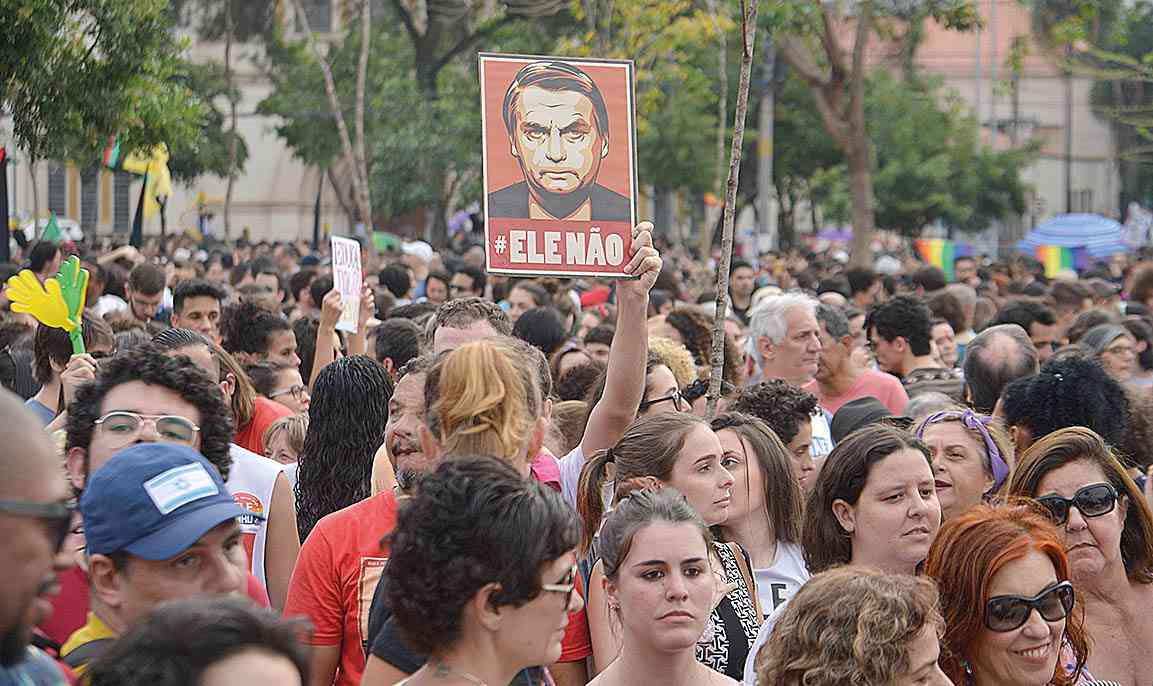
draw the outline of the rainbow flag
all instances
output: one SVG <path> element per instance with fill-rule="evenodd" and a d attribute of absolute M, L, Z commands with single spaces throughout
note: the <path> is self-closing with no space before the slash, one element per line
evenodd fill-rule
<path fill-rule="evenodd" d="M 972 247 L 965 243 L 958 243 L 950 239 L 933 238 L 931 239 L 914 239 L 914 246 L 918 254 L 923 261 L 942 270 L 945 274 L 947 280 L 951 282 L 955 279 L 954 268 L 954 260 L 959 257 L 967 257 L 973 254 Z"/>
<path fill-rule="evenodd" d="M 1035 257 L 1044 265 L 1045 275 L 1049 278 L 1056 277 L 1061 271 L 1075 271 L 1079 262 L 1077 253 L 1084 249 L 1050 245 L 1042 245 L 1035 248 Z"/>

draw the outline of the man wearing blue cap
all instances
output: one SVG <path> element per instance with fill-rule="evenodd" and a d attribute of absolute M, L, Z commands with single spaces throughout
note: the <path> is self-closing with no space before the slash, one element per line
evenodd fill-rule
<path fill-rule="evenodd" d="M 86 624 L 72 635 L 62 648 L 62 658 L 79 673 L 133 623 L 163 601 L 206 595 L 242 593 L 247 577 L 247 562 L 236 517 L 251 514 L 234 501 L 214 466 L 190 447 L 163 443 L 141 443 L 119 452 L 90 476 L 80 501 L 87 546 L 87 561 L 91 592 L 91 609 Z"/>

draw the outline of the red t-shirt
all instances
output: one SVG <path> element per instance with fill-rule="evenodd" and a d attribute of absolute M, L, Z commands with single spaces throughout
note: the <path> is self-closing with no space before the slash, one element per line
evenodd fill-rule
<path fill-rule="evenodd" d="M 315 646 L 340 646 L 340 661 L 334 684 L 338 686 L 357 686 L 364 670 L 369 613 L 376 586 L 388 559 L 388 549 L 381 546 L 382 538 L 395 528 L 397 503 L 392 491 L 384 492 L 326 516 L 319 521 L 303 544 L 291 579 L 284 613 L 286 617 L 305 616 L 315 629 L 308 643 Z"/>
<path fill-rule="evenodd" d="M 258 455 L 263 456 L 264 452 L 263 436 L 268 427 L 278 419 L 293 414 L 290 409 L 281 404 L 258 395 L 255 400 L 253 415 L 248 424 L 236 431 L 232 442 Z"/>

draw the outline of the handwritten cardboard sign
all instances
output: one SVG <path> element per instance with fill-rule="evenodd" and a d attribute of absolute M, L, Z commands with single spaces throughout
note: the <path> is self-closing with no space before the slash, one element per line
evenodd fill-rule
<path fill-rule="evenodd" d="M 632 229 L 637 222 L 637 191 L 633 62 L 480 53 L 479 58 L 484 169 L 487 267 L 490 272 L 520 275 L 576 275 L 623 276 L 631 247 Z"/>
<path fill-rule="evenodd" d="M 360 245 L 355 241 L 347 238 L 331 236 L 332 275 L 335 289 L 341 294 L 342 313 L 337 325 L 337 329 L 349 332 L 356 332 L 358 325 L 358 319 L 363 280 Z"/>

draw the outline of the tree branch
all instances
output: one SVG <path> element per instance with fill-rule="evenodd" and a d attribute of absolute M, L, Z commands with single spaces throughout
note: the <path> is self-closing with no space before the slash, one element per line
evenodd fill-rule
<path fill-rule="evenodd" d="M 410 14 L 407 9 L 403 6 L 401 0 L 393 0 L 393 5 L 413 43 L 418 43 L 422 36 L 417 30 Z"/>
<path fill-rule="evenodd" d="M 852 59 L 850 82 L 850 91 L 853 104 L 850 108 L 855 112 L 858 100 L 863 100 L 864 94 L 865 54 L 869 39 L 872 16 L 872 0 L 863 0 L 857 4 L 859 10 Z"/>
<path fill-rule="evenodd" d="M 366 154 L 365 149 L 365 97 L 369 52 L 371 36 L 371 19 L 370 0 L 361 0 L 361 41 L 357 72 L 354 121 L 355 133 L 354 148 L 357 166 L 356 173 L 360 175 L 366 187 L 368 182 Z"/>
<path fill-rule="evenodd" d="M 515 17 L 507 14 L 485 27 L 464 37 L 446 53 L 434 63 L 432 74 L 436 74 L 457 56 L 474 45 L 479 40 L 493 34 L 496 30 L 512 21 Z"/>
<path fill-rule="evenodd" d="M 730 154 L 730 164 L 726 192 L 720 261 L 717 267 L 717 295 L 711 347 L 711 376 L 709 388 L 706 416 L 712 418 L 715 414 L 721 393 L 724 360 L 725 338 L 724 324 L 728 308 L 728 280 L 733 240 L 733 227 L 737 201 L 737 194 L 754 46 L 758 0 L 741 0 L 743 47 L 732 140 Z"/>
<path fill-rule="evenodd" d="M 779 53 L 801 78 L 815 88 L 822 88 L 830 84 L 831 78 L 822 71 L 808 50 L 796 36 L 785 34 L 776 39 L 779 49 Z"/>
<path fill-rule="evenodd" d="M 827 3 L 823 3 L 818 0 L 814 0 L 819 6 L 822 22 L 822 30 L 820 34 L 820 39 L 825 50 L 830 64 L 831 79 L 836 80 L 843 77 L 845 68 L 845 58 L 844 51 L 837 39 L 836 34 L 837 27 L 830 8 Z"/>

